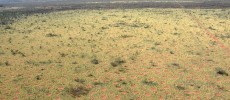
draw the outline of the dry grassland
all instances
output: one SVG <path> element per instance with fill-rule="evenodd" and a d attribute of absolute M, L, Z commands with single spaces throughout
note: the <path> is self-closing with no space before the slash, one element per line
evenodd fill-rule
<path fill-rule="evenodd" d="M 181 99 L 185 100 L 192 99 L 230 100 L 230 80 L 229 76 L 230 72 L 230 54 L 227 48 L 230 47 L 230 9 L 186 9 L 199 19 L 208 30 L 217 37 L 220 42 L 224 44 L 225 48 L 221 48 L 220 44 L 212 38 L 182 9 L 130 9 L 126 10 L 116 9 L 112 10 L 74 10 L 31 15 L 18 19 L 12 24 L 0 26 L 0 100 L 13 100 L 11 99 L 28 100 L 32 99 L 39 100 L 51 100 L 55 99 L 70 100 L 74 99 L 81 100 L 98 100 L 102 99 L 113 100 L 134 100 L 141 99 L 145 100 L 164 99 Z"/>

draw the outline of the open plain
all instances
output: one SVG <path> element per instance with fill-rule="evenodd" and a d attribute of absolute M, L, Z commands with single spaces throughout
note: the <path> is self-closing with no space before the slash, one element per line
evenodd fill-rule
<path fill-rule="evenodd" d="M 54 100 L 122 100 L 159 100 L 157 99 L 172 100 L 176 99 L 183 100 L 191 99 L 196 100 L 200 99 L 205 100 L 230 100 L 230 80 L 229 76 L 230 72 L 230 8 L 200 9 L 168 8 L 139 8 L 137 9 L 83 9 L 59 11 L 46 13 L 34 13 L 27 16 L 23 15 L 8 22 L 2 22 L 10 20 L 3 17 L 0 27 L 0 100 Z"/>

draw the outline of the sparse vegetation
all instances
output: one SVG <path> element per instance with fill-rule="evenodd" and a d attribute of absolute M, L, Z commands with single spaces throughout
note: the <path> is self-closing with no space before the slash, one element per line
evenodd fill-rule
<path fill-rule="evenodd" d="M 15 56 L 16 55 L 21 55 L 22 57 L 26 57 L 25 54 L 18 50 L 11 50 L 11 54 Z"/>
<path fill-rule="evenodd" d="M 224 76 L 228 76 L 229 75 L 226 71 L 221 68 L 216 68 L 216 74 Z"/>
<path fill-rule="evenodd" d="M 86 82 L 84 81 L 86 80 L 82 79 L 76 78 L 78 79 L 73 80 L 79 83 L 84 84 Z"/>
<path fill-rule="evenodd" d="M 126 63 L 126 61 L 120 58 L 116 58 L 113 62 L 109 63 L 114 67 L 116 67 L 122 65 L 122 64 Z"/>
<path fill-rule="evenodd" d="M 91 63 L 94 64 L 99 64 L 99 61 L 95 58 L 91 60 Z"/>
<path fill-rule="evenodd" d="M 149 80 L 146 79 L 142 81 L 143 84 L 151 86 L 157 86 L 158 84 L 159 83 Z"/>
<path fill-rule="evenodd" d="M 69 93 L 74 97 L 79 97 L 87 95 L 89 93 L 90 89 L 85 88 L 87 87 L 80 86 L 75 88 L 73 87 L 69 89 Z"/>
<path fill-rule="evenodd" d="M 151 99 L 156 100 L 161 99 L 220 99 L 227 100 L 229 98 L 229 64 L 228 47 L 230 47 L 229 32 L 230 34 L 228 13 L 230 9 L 199 9 L 186 9 L 186 12 L 181 9 L 161 9 L 149 8 L 147 9 L 126 9 L 74 10 L 62 11 L 47 13 L 24 12 L 12 13 L 16 11 L 9 12 L 4 11 L 0 13 L 0 99 L 6 100 L 23 99 L 27 100 L 34 99 L 42 100 L 47 99 L 87 100 L 94 99 L 98 100 L 109 99 L 134 99 Z M 205 30 L 186 13 L 193 14 L 207 30 Z M 210 36 L 205 31 L 210 31 Z"/>
<path fill-rule="evenodd" d="M 60 37 L 62 35 L 58 35 L 53 33 L 48 33 L 47 35 L 46 33 L 46 37 Z"/>

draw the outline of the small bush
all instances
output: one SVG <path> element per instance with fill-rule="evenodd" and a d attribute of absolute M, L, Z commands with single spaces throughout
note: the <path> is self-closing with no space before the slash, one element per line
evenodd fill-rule
<path fill-rule="evenodd" d="M 84 79 L 80 79 L 76 78 L 78 79 L 73 80 L 79 83 L 84 84 L 85 82 L 85 80 Z"/>
<path fill-rule="evenodd" d="M 228 76 L 228 73 L 224 70 L 220 68 L 216 68 L 216 72 L 218 75 L 227 76 Z"/>
<path fill-rule="evenodd" d="M 154 82 L 146 79 L 141 82 L 143 83 L 150 86 L 155 86 L 159 84 L 156 82 Z"/>
<path fill-rule="evenodd" d="M 100 86 L 104 84 L 105 83 L 99 82 L 94 82 L 93 85 L 96 85 L 94 86 L 99 85 L 100 85 Z"/>
<path fill-rule="evenodd" d="M 9 26 L 6 26 L 5 29 L 13 29 Z"/>
<path fill-rule="evenodd" d="M 91 60 L 91 63 L 94 64 L 99 64 L 99 61 L 95 58 Z"/>
<path fill-rule="evenodd" d="M 76 88 L 71 88 L 69 89 L 69 93 L 74 97 L 80 97 L 88 94 L 90 90 L 90 89 L 85 88 L 87 87 L 80 86 Z"/>
<path fill-rule="evenodd" d="M 46 37 L 59 37 L 60 35 L 55 34 L 51 33 L 47 33 L 49 34 L 46 34 Z"/>
<path fill-rule="evenodd" d="M 126 61 L 121 59 L 122 58 L 116 58 L 118 59 L 114 59 L 116 60 L 110 63 L 113 67 L 116 67 L 123 64 L 124 63 L 126 63 Z"/>
<path fill-rule="evenodd" d="M 122 35 L 119 37 L 124 38 L 134 37 L 131 35 Z"/>
<path fill-rule="evenodd" d="M 11 54 L 15 56 L 16 55 L 18 54 L 22 56 L 22 57 L 26 57 L 25 54 L 18 50 L 11 50 Z"/>
<path fill-rule="evenodd" d="M 185 90 L 185 87 L 181 86 L 177 86 L 175 87 L 179 90 Z"/>

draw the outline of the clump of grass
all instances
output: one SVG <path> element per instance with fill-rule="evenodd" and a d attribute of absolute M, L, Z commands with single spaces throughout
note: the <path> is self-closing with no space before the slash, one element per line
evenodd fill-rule
<path fill-rule="evenodd" d="M 59 37 L 61 36 L 53 33 L 49 33 L 45 35 L 47 36 L 45 37 Z"/>
<path fill-rule="evenodd" d="M 131 55 L 130 59 L 133 60 L 135 60 L 139 54 L 139 52 L 137 50 L 135 53 Z"/>
<path fill-rule="evenodd" d="M 3 63 L 7 66 L 10 66 L 10 63 L 7 61 L 6 61 Z"/>
<path fill-rule="evenodd" d="M 171 34 L 175 35 L 179 35 L 178 36 L 182 33 L 178 33 L 176 32 Z"/>
<path fill-rule="evenodd" d="M 82 58 L 85 58 L 87 55 L 84 53 L 83 53 L 79 55 L 81 59 Z"/>
<path fill-rule="evenodd" d="M 172 51 L 170 51 L 170 54 L 174 54 L 174 52 Z"/>
<path fill-rule="evenodd" d="M 5 53 L 1 51 L 0 50 L 0 55 L 4 55 Z"/>
<path fill-rule="evenodd" d="M 12 27 L 8 26 L 6 26 L 5 29 L 12 29 Z"/>
<path fill-rule="evenodd" d="M 97 86 L 95 85 L 100 85 L 100 86 L 104 84 L 105 83 L 103 83 L 99 81 L 95 82 L 92 84 L 94 85 Z"/>
<path fill-rule="evenodd" d="M 45 19 L 41 21 L 43 22 L 48 22 L 45 20 Z"/>
<path fill-rule="evenodd" d="M 34 61 L 29 60 L 29 61 L 24 62 L 27 64 L 32 64 L 34 66 L 39 66 L 39 63 Z"/>
<path fill-rule="evenodd" d="M 124 68 L 119 68 L 118 70 L 119 72 L 126 73 L 128 69 Z"/>
<path fill-rule="evenodd" d="M 102 17 L 101 21 L 102 20 L 108 20 L 108 18 L 106 17 Z"/>
<path fill-rule="evenodd" d="M 154 46 L 150 48 L 152 49 L 150 50 L 156 50 L 156 47 Z"/>
<path fill-rule="evenodd" d="M 150 26 L 149 25 L 145 25 L 144 28 L 150 28 Z"/>
<path fill-rule="evenodd" d="M 218 85 L 217 84 L 217 88 L 220 90 L 224 91 L 228 91 L 225 87 Z"/>
<path fill-rule="evenodd" d="M 128 84 L 129 83 L 125 80 L 120 80 L 122 79 L 115 81 L 119 83 L 114 86 L 118 88 L 119 88 L 123 86 Z"/>
<path fill-rule="evenodd" d="M 159 83 L 149 80 L 146 79 L 142 81 L 143 84 L 151 86 L 157 86 L 158 84 Z"/>
<path fill-rule="evenodd" d="M 10 43 L 12 43 L 12 38 L 9 38 L 8 41 Z"/>
<path fill-rule="evenodd" d="M 172 67 L 180 68 L 179 67 L 181 66 L 177 63 L 171 63 L 167 66 Z"/>
<path fill-rule="evenodd" d="M 109 27 L 106 27 L 105 26 L 101 27 L 102 30 L 109 29 Z"/>
<path fill-rule="evenodd" d="M 159 42 L 155 42 L 154 44 L 155 46 L 160 45 L 162 44 Z"/>
<path fill-rule="evenodd" d="M 149 62 L 152 67 L 156 67 L 157 65 L 155 62 L 151 61 Z"/>
<path fill-rule="evenodd" d="M 16 83 L 24 79 L 24 77 L 20 74 L 18 75 L 17 75 L 15 79 L 11 80 Z"/>
<path fill-rule="evenodd" d="M 82 79 L 76 78 L 78 79 L 73 80 L 79 83 L 84 84 L 86 82 L 84 81 L 86 80 Z"/>
<path fill-rule="evenodd" d="M 65 57 L 69 54 L 61 53 L 59 52 L 59 53 L 61 57 Z"/>
<path fill-rule="evenodd" d="M 90 74 L 86 76 L 90 77 L 94 77 L 94 75 L 92 74 Z"/>
<path fill-rule="evenodd" d="M 99 61 L 95 58 L 91 60 L 91 63 L 94 64 L 99 64 Z"/>
<path fill-rule="evenodd" d="M 73 64 L 79 64 L 75 61 L 73 62 L 71 63 Z"/>
<path fill-rule="evenodd" d="M 76 73 L 79 73 L 87 69 L 87 66 L 85 65 L 79 65 L 75 67 L 74 70 Z"/>
<path fill-rule="evenodd" d="M 53 62 L 50 60 L 46 61 L 41 61 L 38 63 L 43 64 L 51 64 Z"/>
<path fill-rule="evenodd" d="M 220 37 L 222 39 L 226 39 L 224 38 L 229 39 L 230 37 L 230 33 L 226 34 L 228 33 L 224 34 L 221 34 Z"/>
<path fill-rule="evenodd" d="M 185 87 L 177 85 L 176 87 L 175 85 L 176 89 L 181 90 L 185 90 Z"/>
<path fill-rule="evenodd" d="M 22 56 L 22 57 L 26 57 L 25 54 L 18 50 L 12 50 L 11 48 L 11 54 L 15 56 L 16 55 L 18 54 Z"/>
<path fill-rule="evenodd" d="M 207 27 L 211 30 L 217 30 L 215 29 L 214 28 L 210 26 L 211 27 Z"/>
<path fill-rule="evenodd" d="M 131 35 L 122 35 L 119 37 L 124 38 L 134 37 Z"/>
<path fill-rule="evenodd" d="M 87 88 L 82 86 L 81 86 L 74 88 L 75 87 L 71 87 L 68 92 L 71 94 L 69 95 L 72 95 L 74 97 L 79 97 L 87 95 L 89 93 L 90 89 Z"/>
<path fill-rule="evenodd" d="M 37 80 L 41 80 L 42 78 L 41 79 L 42 75 L 38 75 L 34 78 Z"/>
<path fill-rule="evenodd" d="M 177 63 L 172 63 L 173 66 L 179 67 L 180 65 Z"/>
<path fill-rule="evenodd" d="M 126 63 L 126 61 L 120 58 L 116 58 L 118 59 L 114 59 L 116 60 L 110 63 L 113 67 L 116 67 L 125 63 Z"/>
<path fill-rule="evenodd" d="M 217 45 L 217 42 L 215 41 L 210 41 L 209 44 L 213 45 Z"/>
<path fill-rule="evenodd" d="M 221 68 L 216 68 L 216 74 L 224 76 L 228 76 L 229 75 L 226 71 Z"/>

